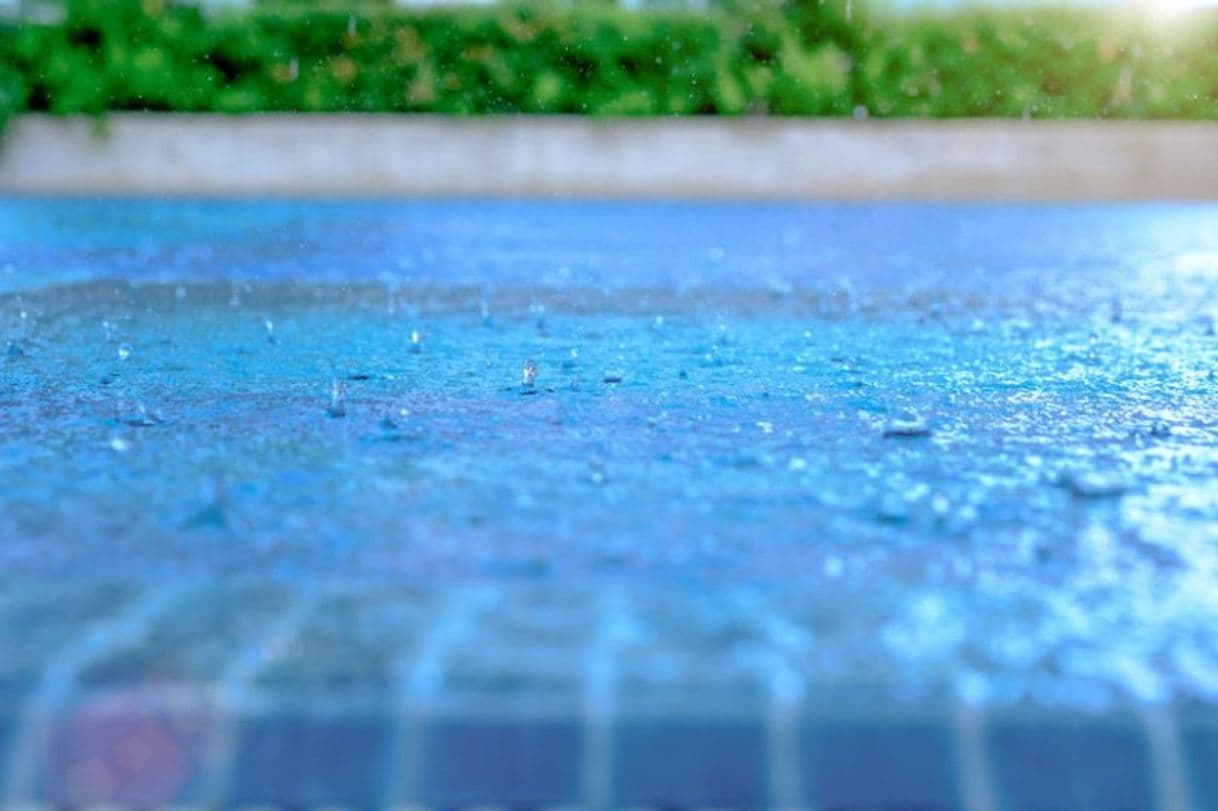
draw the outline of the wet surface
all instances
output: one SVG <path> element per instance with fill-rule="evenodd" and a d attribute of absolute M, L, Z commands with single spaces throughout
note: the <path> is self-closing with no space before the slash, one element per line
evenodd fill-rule
<path fill-rule="evenodd" d="M 0 204 L 0 551 L 3 679 L 20 696 L 36 690 L 77 629 L 147 592 L 183 588 L 129 639 L 110 638 L 72 673 L 73 690 L 242 683 L 247 701 L 413 701 L 429 708 L 513 707 L 526 715 L 609 713 L 646 719 L 675 713 L 712 723 L 719 709 L 772 721 L 775 706 L 832 704 L 838 690 L 912 708 L 974 703 L 1100 713 L 1165 701 L 1207 706 L 1218 689 L 1218 417 L 1216 410 L 1218 207 L 774 206 L 567 203 L 255 204 L 9 200 Z M 252 656 L 287 616 L 287 649 Z M 718 736 L 728 752 L 750 751 L 748 729 Z"/>

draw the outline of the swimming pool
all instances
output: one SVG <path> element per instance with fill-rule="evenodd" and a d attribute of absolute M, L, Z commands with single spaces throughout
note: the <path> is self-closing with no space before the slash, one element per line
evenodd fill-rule
<path fill-rule="evenodd" d="M 821 205 L 555 202 L 221 202 L 9 199 L 0 202 L 0 538 L 0 686 L 12 711 L 0 732 L 7 800 L 390 805 L 841 807 L 1210 807 L 1218 793 L 1218 554 L 1216 302 L 1218 206 Z M 145 741 L 150 767 L 127 771 L 97 753 L 115 733 Z"/>

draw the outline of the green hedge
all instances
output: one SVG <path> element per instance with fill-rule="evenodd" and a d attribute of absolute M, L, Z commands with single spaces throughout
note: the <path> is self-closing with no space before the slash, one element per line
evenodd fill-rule
<path fill-rule="evenodd" d="M 685 11 L 626 11 L 610 5 L 515 5 L 410 9 L 366 1 L 354 11 L 310 3 L 263 3 L 247 11 L 209 14 L 192 5 L 155 0 L 66 0 L 66 14 L 58 22 L 0 24 L 0 116 L 22 110 L 99 114 L 108 110 L 429 112 L 450 114 L 563 113 L 602 115 L 774 114 L 779 115 L 1154 117 L 1212 118 L 1218 111 L 1218 20 L 1205 16 L 1174 27 L 1150 25 L 1134 16 L 1096 9 L 1012 9 L 920 15 L 865 13 L 856 0 L 788 0 L 724 6 L 710 14 Z"/>

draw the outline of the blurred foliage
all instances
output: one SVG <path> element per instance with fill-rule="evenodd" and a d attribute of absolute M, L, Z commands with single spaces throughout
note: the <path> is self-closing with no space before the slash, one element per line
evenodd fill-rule
<path fill-rule="evenodd" d="M 562 113 L 635 116 L 707 114 L 1065 117 L 1214 117 L 1218 111 L 1218 19 L 1202 15 L 1175 26 L 1153 25 L 1133 14 L 1100 9 L 1005 8 L 932 13 L 866 13 L 857 0 L 727 0 L 708 12 L 676 9 L 624 10 L 610 3 L 403 7 L 383 1 L 266 0 L 244 10 L 206 12 L 195 5 L 158 0 L 66 0 L 64 16 L 55 21 L 0 22 L 0 120 L 20 110 L 99 114 L 107 110 L 428 112 L 445 114 Z"/>

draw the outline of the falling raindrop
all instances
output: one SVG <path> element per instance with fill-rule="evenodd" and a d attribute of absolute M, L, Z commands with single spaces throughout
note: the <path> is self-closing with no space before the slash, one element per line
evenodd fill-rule
<path fill-rule="evenodd" d="M 533 303 L 529 305 L 529 312 L 535 319 L 536 328 L 540 331 L 544 332 L 546 328 L 546 308 L 544 304 L 538 303 Z"/>
<path fill-rule="evenodd" d="M 273 345 L 277 344 L 277 340 L 274 322 L 268 318 L 264 318 L 263 323 L 267 342 Z"/>
<path fill-rule="evenodd" d="M 527 359 L 522 366 L 522 386 L 527 389 L 534 389 L 538 373 L 538 368 L 536 362 L 531 359 Z"/>
<path fill-rule="evenodd" d="M 199 529 L 206 528 L 223 529 L 228 525 L 227 512 L 228 495 L 226 480 L 223 474 L 218 474 L 212 479 L 211 486 L 212 492 L 209 500 L 197 511 L 183 522 L 183 529 Z"/>
<path fill-rule="evenodd" d="M 411 331 L 410 338 L 410 352 L 416 354 L 420 353 L 422 348 L 422 337 L 420 332 L 416 329 Z"/>
<path fill-rule="evenodd" d="M 345 385 L 342 380 L 335 378 L 332 382 L 330 395 L 330 399 L 327 411 L 328 416 L 332 418 L 340 418 L 345 417 Z"/>
<path fill-rule="evenodd" d="M 126 453 L 130 448 L 130 442 L 127 440 L 119 436 L 112 436 L 109 442 L 109 445 L 112 450 L 118 453 Z"/>
<path fill-rule="evenodd" d="M 130 344 L 126 343 L 122 343 L 118 348 L 117 352 L 118 358 L 122 361 L 126 361 L 132 355 L 132 348 Z"/>

